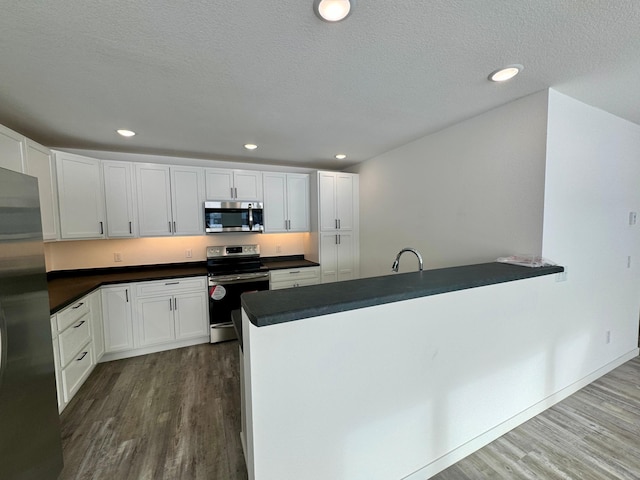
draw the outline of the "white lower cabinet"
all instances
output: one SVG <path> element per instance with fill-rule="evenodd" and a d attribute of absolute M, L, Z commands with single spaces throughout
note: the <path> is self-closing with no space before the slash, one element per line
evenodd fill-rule
<path fill-rule="evenodd" d="M 356 272 L 354 235 L 350 231 L 337 234 L 333 233 L 322 233 L 320 236 L 320 256 L 322 263 L 322 283 L 349 280 L 357 278 Z"/>
<path fill-rule="evenodd" d="M 270 271 L 270 290 L 274 290 L 320 284 L 320 267 L 305 267 L 300 268 L 277 270 Z"/>
<path fill-rule="evenodd" d="M 187 277 L 175 279 L 133 283 L 102 287 L 102 306 L 104 329 L 105 354 L 101 361 L 113 360 L 151 353 L 201 343 L 209 342 L 207 281 L 205 277 Z"/>
<path fill-rule="evenodd" d="M 206 282 L 204 278 L 149 282 L 142 283 L 137 286 L 136 303 L 136 310 L 140 342 L 140 346 L 148 346 L 201 337 L 208 335 L 208 303 Z"/>
<path fill-rule="evenodd" d="M 119 285 L 115 286 L 102 287 L 102 306 L 104 329 L 104 334 L 105 354 L 110 353 L 130 350 L 134 348 L 131 297 L 131 287 L 128 285 Z"/>
<path fill-rule="evenodd" d="M 61 412 L 77 392 L 92 371 L 96 363 L 93 348 L 93 336 L 94 322 L 92 317 L 91 300 L 91 295 L 87 295 L 80 300 L 62 310 L 51 318 L 54 358 L 59 410 Z"/>

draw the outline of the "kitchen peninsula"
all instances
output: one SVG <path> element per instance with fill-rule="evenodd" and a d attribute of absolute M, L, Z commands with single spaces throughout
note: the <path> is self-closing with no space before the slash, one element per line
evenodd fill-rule
<path fill-rule="evenodd" d="M 563 267 L 530 268 L 496 263 L 490 263 L 348 281 L 273 292 L 243 294 L 243 351 L 241 366 L 243 410 L 243 440 L 250 479 L 266 480 L 288 478 L 323 479 L 426 479 L 584 386 L 603 373 L 604 368 L 586 373 L 572 365 L 588 363 L 588 339 L 563 326 Z M 611 363 L 621 364 L 628 355 Z"/>

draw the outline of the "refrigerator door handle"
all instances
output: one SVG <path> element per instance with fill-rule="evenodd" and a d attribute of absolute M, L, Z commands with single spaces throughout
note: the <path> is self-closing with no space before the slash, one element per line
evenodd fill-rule
<path fill-rule="evenodd" d="M 1 387 L 7 359 L 7 337 L 6 324 L 4 312 L 0 303 L 0 387 Z"/>

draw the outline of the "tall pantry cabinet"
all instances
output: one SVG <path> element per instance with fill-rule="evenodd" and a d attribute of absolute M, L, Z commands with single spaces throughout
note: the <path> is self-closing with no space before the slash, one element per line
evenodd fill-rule
<path fill-rule="evenodd" d="M 311 231 L 306 248 L 307 255 L 310 260 L 320 263 L 322 283 L 354 279 L 359 277 L 359 178 L 357 174 L 339 172 L 317 171 L 311 176 L 311 200 L 312 222 Z"/>

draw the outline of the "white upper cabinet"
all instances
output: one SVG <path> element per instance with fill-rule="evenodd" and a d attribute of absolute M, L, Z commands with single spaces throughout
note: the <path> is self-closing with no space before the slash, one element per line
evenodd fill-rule
<path fill-rule="evenodd" d="M 25 159 L 25 173 L 38 178 L 40 205 L 43 235 L 43 240 L 54 240 L 58 239 L 59 224 L 57 203 L 58 199 L 55 177 L 55 167 L 53 157 L 51 152 L 48 148 L 44 147 L 29 139 L 25 139 L 25 150 L 26 154 Z"/>
<path fill-rule="evenodd" d="M 0 168 L 5 168 L 16 172 L 25 173 L 24 150 L 25 148 L 24 143 L 25 137 L 1 125 L 0 126 Z"/>
<path fill-rule="evenodd" d="M 265 229 L 265 233 L 290 232 L 300 232 L 309 231 L 309 176 L 305 174 L 290 174 L 274 172 L 263 172 Z"/>
<path fill-rule="evenodd" d="M 136 164 L 136 173 L 139 228 L 140 236 L 195 235 L 204 234 L 203 206 L 203 169 L 196 167 L 171 167 L 163 165 Z"/>
<path fill-rule="evenodd" d="M 164 236 L 173 234 L 171 207 L 170 170 L 168 166 L 147 164 L 136 164 L 136 174 L 139 228 L 140 236 Z"/>
<path fill-rule="evenodd" d="M 54 152 L 56 163 L 57 183 L 58 189 L 61 239 L 70 239 L 105 238 L 105 224 L 104 201 L 100 160 L 62 152 Z"/>
<path fill-rule="evenodd" d="M 354 184 L 357 180 L 356 176 L 352 174 L 337 172 L 319 172 L 319 187 L 320 231 L 349 230 L 354 229 Z"/>
<path fill-rule="evenodd" d="M 107 226 L 107 235 L 111 238 L 131 238 L 136 236 L 137 228 L 133 179 L 133 166 L 130 162 L 102 161 L 106 210 Z"/>
<path fill-rule="evenodd" d="M 262 182 L 262 173 L 258 171 L 209 168 L 205 169 L 206 200 L 228 200 L 259 201 L 263 201 Z"/>
<path fill-rule="evenodd" d="M 171 174 L 172 204 L 173 223 L 175 235 L 200 235 L 204 234 L 204 204 L 203 192 L 204 188 L 203 169 L 195 167 L 172 167 L 170 168 Z"/>

